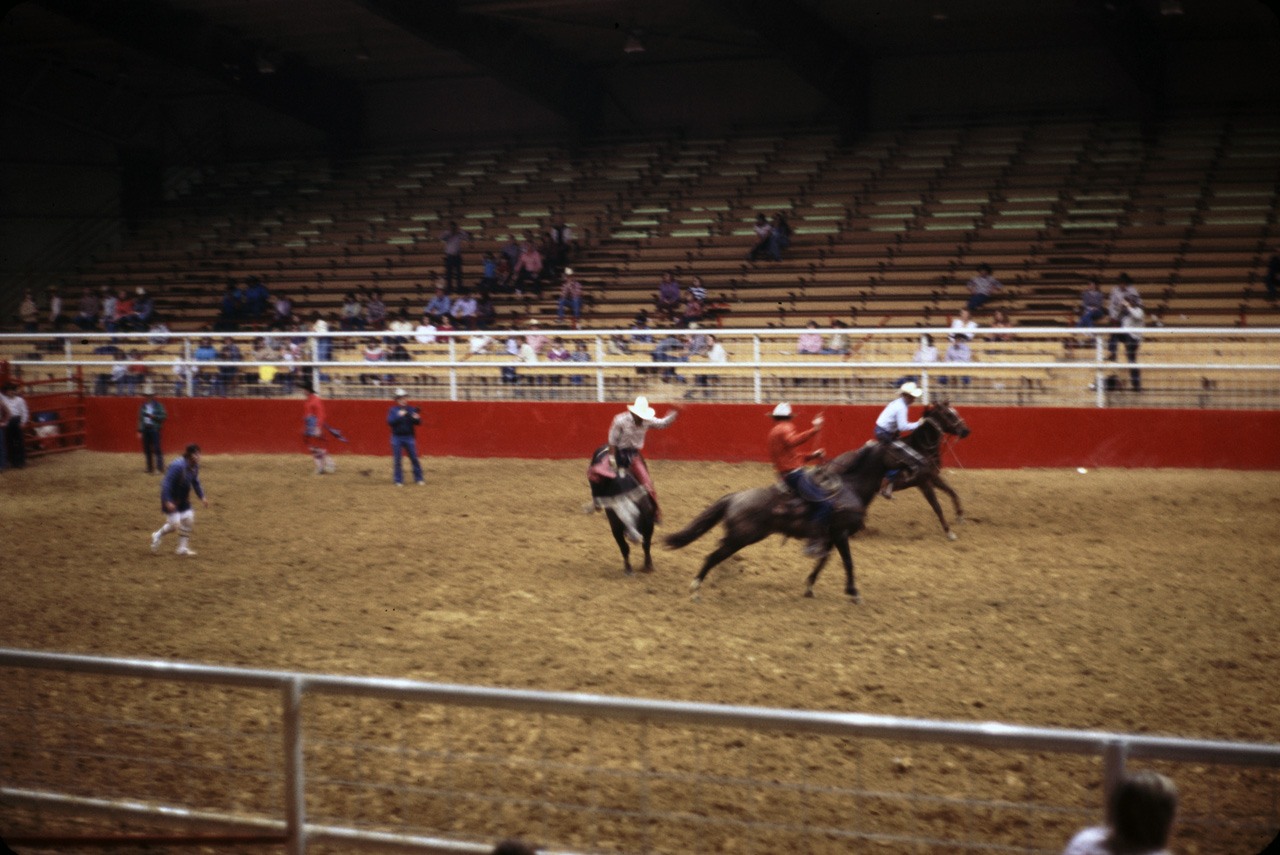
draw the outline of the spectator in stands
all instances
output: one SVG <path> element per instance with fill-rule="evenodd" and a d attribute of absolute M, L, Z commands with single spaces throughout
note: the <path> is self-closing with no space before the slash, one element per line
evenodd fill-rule
<path fill-rule="evenodd" d="M 494 277 L 495 283 L 493 290 L 499 293 L 511 293 L 513 289 L 512 283 L 513 271 L 513 264 L 508 256 L 504 253 L 497 257 Z M 518 262 L 518 252 L 516 257 Z"/>
<path fill-rule="evenodd" d="M 392 319 L 388 325 L 388 331 L 393 334 L 388 340 L 392 344 L 403 344 L 407 342 L 409 336 L 413 334 L 415 325 L 409 317 L 407 308 L 401 308 Z"/>
<path fill-rule="evenodd" d="M 781 253 L 791 245 L 791 228 L 783 213 L 778 211 L 775 215 L 771 224 L 771 232 L 769 237 L 768 256 L 775 261 L 780 261 Z"/>
<path fill-rule="evenodd" d="M 489 294 L 483 294 L 477 304 L 476 311 L 476 329 L 485 330 L 493 329 L 496 324 L 497 318 L 497 312 L 496 307 Z"/>
<path fill-rule="evenodd" d="M 244 300 L 244 313 L 247 318 L 255 323 L 260 321 L 266 313 L 268 307 L 270 296 L 269 290 L 260 277 L 256 276 L 250 276 L 247 281 L 249 286 L 245 289 Z"/>
<path fill-rule="evenodd" d="M 382 298 L 382 293 L 380 289 L 373 289 L 364 306 L 365 319 L 370 330 L 380 331 L 386 329 L 388 314 L 388 309 Z"/>
<path fill-rule="evenodd" d="M 687 351 L 689 356 L 704 356 L 710 347 L 710 342 L 707 335 L 701 331 L 699 323 L 691 323 L 687 326 L 690 333 L 687 340 Z"/>
<path fill-rule="evenodd" d="M 663 315 L 669 320 L 674 319 L 680 305 L 681 299 L 680 284 L 674 277 L 671 271 L 664 271 L 661 278 L 655 300 L 655 306 L 658 313 Z"/>
<path fill-rule="evenodd" d="M 120 289 L 116 302 L 115 325 L 115 330 L 128 329 L 134 310 L 134 297 L 125 289 Z"/>
<path fill-rule="evenodd" d="M 439 318 L 451 313 L 453 301 L 447 295 L 443 286 L 437 286 L 434 297 L 427 304 L 425 308 L 425 313 Z"/>
<path fill-rule="evenodd" d="M 86 287 L 78 304 L 77 313 L 73 319 L 73 323 L 82 330 L 91 330 L 97 328 L 97 321 L 101 307 L 100 302 L 93 292 L 91 288 Z"/>
<path fill-rule="evenodd" d="M 535 353 L 541 355 L 547 346 L 547 337 L 541 332 L 539 321 L 535 318 L 528 321 L 529 331 L 525 338 L 526 342 L 532 347 Z"/>
<path fill-rule="evenodd" d="M 852 352 L 847 331 L 847 325 L 841 320 L 832 320 L 831 325 L 833 332 L 826 340 L 821 350 L 822 354 L 847 356 Z"/>
<path fill-rule="evenodd" d="M 108 395 L 112 388 L 116 389 L 118 394 L 127 394 L 124 390 L 127 386 L 128 372 L 128 365 L 125 361 L 125 353 L 117 350 L 113 357 L 114 361 L 109 374 L 99 374 L 96 395 Z"/>
<path fill-rule="evenodd" d="M 966 287 L 971 295 L 966 305 L 967 309 L 972 312 L 989 302 L 995 292 L 1002 290 L 1002 284 L 993 276 L 990 265 L 983 263 L 978 266 L 976 275 L 968 280 Z"/>
<path fill-rule="evenodd" d="M 492 252 L 486 251 L 482 257 L 482 275 L 477 284 L 477 292 L 482 298 L 496 291 L 499 284 L 497 277 L 497 260 Z"/>
<path fill-rule="evenodd" d="M 272 318 L 268 328 L 278 330 L 286 330 L 294 321 L 292 300 L 282 292 L 275 295 Z"/>
<path fill-rule="evenodd" d="M 921 336 L 919 345 L 913 355 L 912 361 L 917 364 L 926 365 L 936 364 L 939 360 L 939 353 L 931 334 L 926 333 Z M 899 388 L 908 383 L 920 383 L 921 375 L 906 375 L 896 380 L 893 385 Z"/>
<path fill-rule="evenodd" d="M 10 416 L 10 412 L 7 405 L 7 393 L 0 391 L 0 472 L 8 468 L 8 451 L 7 426 Z"/>
<path fill-rule="evenodd" d="M 456 329 L 451 316 L 447 314 L 440 317 L 438 324 L 438 332 L 445 333 L 454 332 Z"/>
<path fill-rule="evenodd" d="M 9 468 L 20 469 L 26 466 L 26 454 L 24 432 L 30 416 L 26 401 L 18 392 L 17 386 L 13 383 L 7 383 L 0 392 L 0 401 L 8 414 L 4 424 L 4 438 Z"/>
<path fill-rule="evenodd" d="M 973 335 L 972 330 L 977 328 L 977 323 L 970 320 L 968 309 L 961 309 L 959 318 L 954 319 L 951 326 L 952 332 L 949 336 L 950 343 L 944 355 L 944 361 L 950 363 L 967 363 L 972 361 L 972 355 L 970 345 Z M 969 385 L 970 377 L 965 376 L 958 378 L 963 385 Z M 948 376 L 943 376 L 938 379 L 940 384 L 947 385 L 949 381 Z"/>
<path fill-rule="evenodd" d="M 197 385 L 198 370 L 191 362 L 179 361 L 173 365 L 174 383 L 174 396 L 181 396 L 190 389 L 193 396 L 197 393 Z"/>
<path fill-rule="evenodd" d="M 477 302 L 465 288 L 460 288 L 458 297 L 454 300 L 451 313 L 457 327 L 464 330 L 472 330 L 476 328 Z"/>
<path fill-rule="evenodd" d="M 565 317 L 566 309 L 572 309 L 575 325 L 580 321 L 582 301 L 582 284 L 575 276 L 572 269 L 566 267 L 563 271 L 560 296 L 558 303 L 557 320 L 562 323 Z"/>
<path fill-rule="evenodd" d="M 726 351 L 715 335 L 706 335 L 706 347 L 701 354 L 693 354 L 705 357 L 710 364 L 715 365 L 725 364 L 729 359 Z M 695 375 L 695 385 L 702 388 L 704 397 L 710 397 L 710 392 L 707 387 L 713 383 L 719 383 L 718 375 L 704 373 Z M 690 398 L 695 390 L 691 389 L 686 392 L 684 397 Z"/>
<path fill-rule="evenodd" d="M 1108 343 L 1108 361 L 1115 361 L 1117 354 L 1118 344 L 1124 342 L 1127 360 L 1131 365 L 1136 363 L 1141 339 L 1140 330 L 1145 326 L 1145 316 L 1140 299 L 1135 296 L 1125 297 L 1121 310 L 1120 325 L 1124 331 L 1111 336 Z M 1135 367 L 1131 367 L 1130 374 L 1133 390 L 1141 393 L 1141 371 Z"/>
<path fill-rule="evenodd" d="M 437 340 L 436 334 L 438 330 L 434 316 L 424 313 L 421 319 L 413 331 L 415 341 L 421 344 L 434 344 Z"/>
<path fill-rule="evenodd" d="M 547 349 L 546 358 L 550 361 L 564 362 L 570 360 L 571 355 L 562 338 L 558 336 L 552 339 L 551 346 Z"/>
<path fill-rule="evenodd" d="M 990 327 L 992 329 L 1010 329 L 1011 327 L 1007 314 L 1001 309 L 995 309 Z M 999 333 L 988 336 L 990 341 L 1007 342 L 1013 340 L 1013 336 L 1007 333 Z"/>
<path fill-rule="evenodd" d="M 806 323 L 806 332 L 801 334 L 797 340 L 797 353 L 802 354 L 820 354 L 822 351 L 822 346 L 823 342 L 821 333 L 817 332 L 817 325 L 816 321 L 811 320 Z"/>
<path fill-rule="evenodd" d="M 327 336 L 332 327 L 330 323 L 317 311 L 312 313 L 309 325 L 310 331 L 318 334 L 310 339 L 311 350 L 316 361 L 325 362 L 332 360 L 333 340 Z"/>
<path fill-rule="evenodd" d="M 363 350 L 363 361 L 368 364 L 386 363 L 389 353 L 379 339 L 374 338 L 367 341 Z M 382 374 L 360 374 L 361 383 L 369 384 L 380 385 L 384 379 Z"/>
<path fill-rule="evenodd" d="M 1126 301 L 1133 301 L 1141 306 L 1141 298 L 1132 280 L 1127 273 L 1121 273 L 1118 281 L 1109 294 L 1108 305 L 1108 313 L 1113 326 L 1120 326 Z"/>
<path fill-rule="evenodd" d="M 704 316 L 704 306 L 703 299 L 699 299 L 694 293 L 693 289 L 690 288 L 679 323 L 680 326 L 690 327 L 696 325 Z M 705 299 L 705 289 L 700 289 L 702 292 Z"/>
<path fill-rule="evenodd" d="M 569 358 L 573 362 L 591 362 L 593 357 L 586 340 L 579 339 L 575 341 L 574 346 Z M 570 382 L 575 385 L 582 385 L 586 380 L 586 375 L 571 375 Z"/>
<path fill-rule="evenodd" d="M 705 304 L 707 300 L 707 291 L 700 276 L 694 275 L 691 278 L 688 288 L 688 300 L 696 300 L 700 303 Z"/>
<path fill-rule="evenodd" d="M 366 327 L 364 319 L 364 307 L 358 300 L 354 292 L 347 292 L 343 300 L 341 311 L 340 328 L 344 331 L 363 331 Z"/>
<path fill-rule="evenodd" d="M 218 373 L 216 367 L 206 372 L 198 366 L 194 366 L 195 393 L 199 395 L 199 387 L 202 382 L 208 386 L 211 393 L 216 393 L 218 385 L 217 377 Z M 193 355 L 195 361 L 216 361 L 218 357 L 218 352 L 213 343 L 212 338 L 205 337 L 201 340 Z"/>
<path fill-rule="evenodd" d="M 456 222 L 450 221 L 448 230 L 439 234 L 439 240 L 444 244 L 444 281 L 446 293 L 456 290 L 461 291 L 463 284 L 463 271 L 461 249 L 463 243 L 472 240 L 471 234 L 460 230 Z"/>
<path fill-rule="evenodd" d="M 218 380 L 215 394 L 226 396 L 238 385 L 240 369 L 233 365 L 219 366 Z M 243 358 L 242 352 L 234 338 L 227 336 L 218 352 L 219 361 L 230 362 L 240 362 Z"/>
<path fill-rule="evenodd" d="M 1269 259 L 1267 271 L 1265 277 L 1265 282 L 1268 300 L 1275 301 L 1280 298 L 1280 246 L 1273 248 L 1273 253 Z"/>
<path fill-rule="evenodd" d="M 773 230 L 764 213 L 759 213 L 753 228 L 756 242 L 747 255 L 747 260 L 752 262 L 756 261 L 761 253 L 765 253 L 769 251 Z"/>
<path fill-rule="evenodd" d="M 135 294 L 132 313 L 124 319 L 125 326 L 130 330 L 143 332 L 148 330 L 154 314 L 154 303 L 143 287 L 137 287 Z"/>
<path fill-rule="evenodd" d="M 215 329 L 222 331 L 238 331 L 243 305 L 237 297 L 235 285 L 232 280 L 228 280 L 225 286 L 223 295 L 221 300 L 218 318 L 215 324 Z"/>
<path fill-rule="evenodd" d="M 572 230 L 566 223 L 563 215 L 556 215 L 552 229 L 548 233 L 548 246 L 547 259 L 550 275 L 555 276 L 569 265 L 573 246 L 573 239 Z"/>
<path fill-rule="evenodd" d="M 33 333 L 38 331 L 38 326 L 39 310 L 31 289 L 27 289 L 19 306 L 19 315 L 25 332 Z"/>
<path fill-rule="evenodd" d="M 149 385 L 149 369 L 142 356 L 138 350 L 134 349 L 129 351 L 128 377 L 126 383 L 131 396 L 141 383 Z"/>
<path fill-rule="evenodd" d="M 1080 313 L 1078 323 L 1079 327 L 1090 328 L 1094 327 L 1095 322 L 1107 316 L 1107 311 L 1104 307 L 1104 296 L 1100 289 L 1098 277 L 1089 277 L 1087 288 L 1081 296 Z"/>
<path fill-rule="evenodd" d="M 1160 855 L 1167 852 L 1167 847 L 1177 812 L 1178 794 L 1176 787 L 1170 779 L 1156 772 L 1144 770 L 1122 778 L 1108 798 L 1105 826 L 1085 828 L 1076 834 L 1063 851 L 1063 855 Z"/>
<path fill-rule="evenodd" d="M 518 259 L 512 270 L 514 277 L 514 290 L 517 295 L 521 295 L 526 288 L 532 291 L 537 299 L 541 299 L 544 270 L 544 260 L 541 252 L 532 240 L 525 240 Z"/>
<path fill-rule="evenodd" d="M 55 332 L 60 332 L 66 321 L 63 311 L 63 300 L 59 289 L 55 287 L 49 292 L 49 321 L 50 325 Z"/>
<path fill-rule="evenodd" d="M 673 329 L 666 334 L 655 346 L 651 355 L 652 361 L 664 363 L 689 362 L 687 343 L 683 337 L 677 335 Z M 663 370 L 661 375 L 663 382 L 675 382 L 684 383 L 688 381 L 678 375 L 674 367 L 668 367 Z"/>
<path fill-rule="evenodd" d="M 635 331 L 630 338 L 631 342 L 639 344 L 649 344 L 653 342 L 651 321 L 643 310 L 638 313 L 629 329 Z"/>
<path fill-rule="evenodd" d="M 102 329 L 107 332 L 115 332 L 119 329 L 116 322 L 118 298 L 115 292 L 103 288 L 103 298 L 100 304 Z"/>

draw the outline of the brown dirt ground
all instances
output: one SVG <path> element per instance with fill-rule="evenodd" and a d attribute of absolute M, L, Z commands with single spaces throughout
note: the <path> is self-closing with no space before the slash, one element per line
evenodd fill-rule
<path fill-rule="evenodd" d="M 428 486 L 392 488 L 387 458 L 344 457 L 334 476 L 315 477 L 305 456 L 207 456 L 202 476 L 213 505 L 197 509 L 195 559 L 148 551 L 148 533 L 159 525 L 158 477 L 144 475 L 137 456 L 76 452 L 0 475 L 0 514 L 4 530 L 0 646 L 575 692 L 1273 742 L 1280 705 L 1280 526 L 1280 474 L 1191 470 L 951 471 L 971 518 L 949 543 L 915 490 L 872 506 L 868 530 L 853 541 L 862 604 L 847 601 L 837 559 L 827 566 L 813 600 L 801 597 L 810 563 L 796 543 L 773 537 L 714 569 L 696 603 L 687 588 L 714 535 L 676 553 L 655 545 L 656 574 L 626 578 L 603 515 L 587 515 L 583 461 L 424 459 Z M 652 461 L 670 532 L 725 492 L 770 483 L 764 465 Z M 1039 761 L 1053 800 L 1095 807 L 1098 781 L 1063 780 L 1056 764 Z M 888 758 L 897 774 L 935 775 L 977 753 L 916 751 L 918 759 Z M 657 852 L 733 849 L 740 841 L 673 835 L 643 844 Z M 1212 783 L 1218 808 L 1247 800 L 1253 778 L 1230 771 Z M 1204 766 L 1170 769 L 1192 801 Z M 44 822 L 0 807 L 9 834 Z M 374 715 L 361 720 L 404 740 L 406 725 Z M 1193 835 L 1179 852 L 1229 851 Z M 1024 776 L 1024 769 L 994 757 L 988 764 L 1006 778 Z M 1233 841 L 1234 852 L 1261 848 L 1257 835 Z M 589 845 L 567 830 L 560 845 Z"/>

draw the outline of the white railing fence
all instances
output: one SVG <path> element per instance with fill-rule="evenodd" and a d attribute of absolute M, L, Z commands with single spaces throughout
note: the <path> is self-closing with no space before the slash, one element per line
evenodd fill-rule
<path fill-rule="evenodd" d="M 340 398 L 388 397 L 387 386 L 407 386 L 415 398 L 430 400 L 512 400 L 623 401 L 637 394 L 711 402 L 754 403 L 786 399 L 796 403 L 882 404 L 887 390 L 911 378 L 926 388 L 926 402 L 944 397 L 965 405 L 1280 409 L 1280 328 L 1145 328 L 1131 364 L 1124 333 L 1110 329 L 1025 328 L 976 331 L 967 362 L 946 362 L 948 329 L 860 328 L 841 331 L 839 342 L 825 329 L 820 352 L 799 352 L 806 330 L 783 329 L 677 331 L 673 342 L 665 332 L 546 330 L 547 346 L 559 337 L 570 354 L 584 346 L 571 361 L 551 361 L 544 350 L 535 363 L 522 361 L 512 353 L 535 330 L 436 334 L 429 343 L 408 335 L 363 332 L 103 333 L 0 335 L 0 354 L 20 377 L 67 378 L 83 368 L 91 394 L 139 394 L 148 383 L 163 396 L 268 397 L 289 394 L 304 382 L 316 384 L 326 396 Z M 915 354 L 925 334 L 934 337 L 942 362 L 920 363 Z M 726 351 L 726 362 L 713 362 L 701 350 L 713 334 Z M 242 352 L 236 361 L 218 356 L 230 342 Z M 255 351 L 274 354 L 270 359 L 254 358 Z"/>
<path fill-rule="evenodd" d="M 1058 853 L 1076 828 L 1099 821 L 1107 787 L 1131 762 L 1170 773 L 1183 793 L 1176 849 L 1207 855 L 1259 851 L 1280 829 L 1280 746 L 980 723 L 930 721 L 851 713 L 788 710 L 478 687 L 0 649 L 0 816 L 5 810 L 66 811 L 147 825 L 284 835 L 291 854 L 331 845 L 382 851 L 487 852 L 498 837 L 523 835 L 547 851 L 568 853 L 849 852 L 871 844 L 876 852 L 951 851 Z"/>

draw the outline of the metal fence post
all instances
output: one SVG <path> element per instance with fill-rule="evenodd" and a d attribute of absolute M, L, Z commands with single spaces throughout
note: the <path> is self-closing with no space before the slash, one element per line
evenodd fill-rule
<path fill-rule="evenodd" d="M 1106 744 L 1104 751 L 1104 814 L 1113 792 L 1126 773 L 1126 763 L 1129 750 L 1127 743 L 1120 741 L 1113 741 Z"/>
<path fill-rule="evenodd" d="M 1096 404 L 1098 408 L 1103 408 L 1106 406 L 1105 395 L 1105 386 L 1103 345 L 1101 336 L 1095 336 L 1095 359 L 1097 366 L 1095 373 L 1095 390 Z"/>
<path fill-rule="evenodd" d="M 285 684 L 283 694 L 283 726 L 285 801 L 287 848 L 289 855 L 305 855 L 306 845 L 305 781 L 302 730 L 302 698 L 303 680 L 293 679 Z"/>

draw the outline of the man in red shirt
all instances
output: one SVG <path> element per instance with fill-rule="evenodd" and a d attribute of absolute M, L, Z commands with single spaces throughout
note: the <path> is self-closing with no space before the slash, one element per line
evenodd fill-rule
<path fill-rule="evenodd" d="M 800 447 L 818 434 L 823 426 L 822 415 L 815 417 L 809 430 L 801 431 L 791 421 L 793 414 L 789 403 L 779 403 L 770 414 L 776 423 L 768 435 L 768 449 L 775 468 L 785 483 L 799 496 L 812 504 L 814 508 L 813 520 L 821 531 L 832 511 L 832 504 L 822 489 L 813 483 L 804 466 L 808 461 L 822 456 L 823 450 L 819 449 L 805 455 Z M 818 545 L 823 539 L 819 537 L 810 542 L 809 552 L 822 548 Z"/>
<path fill-rule="evenodd" d="M 305 389 L 308 395 L 304 408 L 304 443 L 312 456 L 316 467 L 316 474 L 320 475 L 335 472 L 336 465 L 328 451 L 328 443 L 325 434 L 327 423 L 324 403 L 316 390 L 308 386 Z"/>

